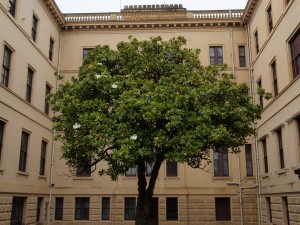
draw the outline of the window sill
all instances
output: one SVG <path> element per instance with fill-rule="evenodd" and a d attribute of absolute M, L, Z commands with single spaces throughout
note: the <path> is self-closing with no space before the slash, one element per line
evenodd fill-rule
<path fill-rule="evenodd" d="M 17 174 L 17 176 L 23 176 L 28 177 L 29 175 L 29 173 L 28 172 L 18 171 Z"/>
<path fill-rule="evenodd" d="M 91 177 L 73 177 L 73 180 L 93 180 L 93 178 Z"/>
<path fill-rule="evenodd" d="M 264 178 L 262 179 L 269 178 L 269 174 L 267 173 L 265 174 L 264 174 L 260 177 Z"/>
<path fill-rule="evenodd" d="M 285 168 L 275 171 L 278 175 L 279 176 L 285 174 L 286 174 L 286 173 L 288 170 L 288 168 Z"/>
<path fill-rule="evenodd" d="M 2 168 L 0 168 L 0 174 L 3 175 L 5 170 Z"/>
<path fill-rule="evenodd" d="M 47 177 L 43 175 L 39 175 L 38 179 L 41 180 L 47 180 Z"/>
<path fill-rule="evenodd" d="M 215 176 L 211 179 L 214 181 L 222 180 L 227 181 L 232 181 L 232 177 L 230 176 L 216 176 L 218 177 Z"/>

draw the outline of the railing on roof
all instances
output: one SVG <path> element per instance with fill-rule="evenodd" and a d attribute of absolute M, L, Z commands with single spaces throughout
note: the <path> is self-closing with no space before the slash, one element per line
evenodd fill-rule
<path fill-rule="evenodd" d="M 198 19 L 216 19 L 237 18 L 241 18 L 243 15 L 243 10 L 211 10 L 207 11 L 192 11 L 193 13 L 193 18 Z"/>
<path fill-rule="evenodd" d="M 126 13 L 121 12 L 119 13 L 86 13 L 68 14 L 64 14 L 66 23 L 67 22 L 94 22 L 113 21 L 117 21 L 126 20 Z M 242 18 L 243 14 L 243 10 L 212 10 L 206 11 L 208 10 L 204 10 L 200 11 L 185 11 L 187 12 L 186 17 L 188 19 L 235 19 Z M 137 16 L 142 17 L 141 11 Z M 168 11 L 165 11 L 166 15 L 167 15 Z M 147 14 L 145 11 L 145 16 L 147 16 Z M 133 16 L 132 14 L 131 17 Z"/>

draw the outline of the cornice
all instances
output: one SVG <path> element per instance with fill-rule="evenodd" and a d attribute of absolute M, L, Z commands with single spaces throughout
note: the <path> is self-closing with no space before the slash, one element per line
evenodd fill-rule
<path fill-rule="evenodd" d="M 244 13 L 242 17 L 242 20 L 245 22 L 243 23 L 248 23 L 250 20 L 256 8 L 257 4 L 260 0 L 248 0 L 247 4 L 245 8 Z"/>
<path fill-rule="evenodd" d="M 65 20 L 64 16 L 61 12 L 54 0 L 42 0 L 43 4 L 44 3 L 48 10 L 51 14 L 53 18 L 54 18 L 56 22 L 59 26 L 60 27 L 64 27 L 65 25 Z"/>

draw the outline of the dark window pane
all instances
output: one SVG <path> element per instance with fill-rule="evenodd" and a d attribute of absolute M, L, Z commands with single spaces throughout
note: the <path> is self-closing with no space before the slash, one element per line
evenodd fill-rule
<path fill-rule="evenodd" d="M 166 212 L 167 216 L 166 214 L 167 221 L 177 221 L 178 219 L 178 199 L 174 197 L 167 197 L 166 200 Z"/>
<path fill-rule="evenodd" d="M 36 221 L 40 221 L 41 219 L 41 213 L 42 207 L 43 197 L 38 197 L 37 202 L 37 206 L 36 217 Z"/>
<path fill-rule="evenodd" d="M 55 220 L 63 220 L 63 208 L 64 198 L 62 197 L 56 197 L 55 200 Z"/>
<path fill-rule="evenodd" d="M 90 177 L 91 175 L 91 165 L 90 167 L 91 160 L 89 159 L 78 159 L 77 167 L 76 176 L 83 177 Z"/>
<path fill-rule="evenodd" d="M 246 65 L 245 50 L 245 46 L 239 46 L 239 63 L 240 67 L 245 67 Z"/>
<path fill-rule="evenodd" d="M 229 169 L 228 154 L 227 150 L 223 150 L 221 147 L 219 150 L 214 152 L 214 176 L 229 176 Z"/>
<path fill-rule="evenodd" d="M 253 176 L 253 168 L 252 153 L 252 145 L 250 144 L 246 144 L 245 146 L 246 162 L 246 170 L 247 176 Z"/>
<path fill-rule="evenodd" d="M 136 176 L 137 174 L 137 168 L 136 167 L 132 167 L 130 168 L 126 171 L 125 176 Z"/>
<path fill-rule="evenodd" d="M 153 165 L 148 163 L 146 165 L 146 176 L 151 176 L 152 171 L 153 167 Z"/>
<path fill-rule="evenodd" d="M 263 108 L 263 96 L 261 95 L 259 95 L 259 103 L 262 110 Z M 258 88 L 261 89 L 262 87 L 262 83 L 261 78 L 257 83 Z"/>
<path fill-rule="evenodd" d="M 37 33 L 37 28 L 38 20 L 36 16 L 34 15 L 33 14 L 32 23 L 32 37 L 33 41 L 36 41 Z"/>
<path fill-rule="evenodd" d="M 210 65 L 215 65 L 219 66 L 223 64 L 223 54 L 222 47 L 218 46 L 211 46 L 210 49 Z"/>
<path fill-rule="evenodd" d="M 4 86 L 8 87 L 8 86 L 10 71 L 11 58 L 12 52 L 7 46 L 5 46 L 4 51 L 3 58 L 2 73 L 2 77 L 1 82 Z"/>
<path fill-rule="evenodd" d="M 47 84 L 46 83 L 45 96 L 45 100 L 44 113 L 48 115 L 49 115 L 49 108 L 50 110 L 49 106 L 48 101 L 47 103 L 46 98 L 51 92 L 51 87 Z"/>
<path fill-rule="evenodd" d="M 89 209 L 90 199 L 87 197 L 76 197 L 75 200 L 75 220 L 89 220 Z"/>
<path fill-rule="evenodd" d="M 273 62 L 271 66 L 272 70 L 273 83 L 274 93 L 275 98 L 278 94 L 278 86 L 277 73 L 276 66 L 276 62 Z"/>
<path fill-rule="evenodd" d="M 260 142 L 262 142 L 263 151 L 264 165 L 264 172 L 267 173 L 268 173 L 268 163 L 267 148 L 266 139 L 264 139 Z"/>
<path fill-rule="evenodd" d="M 284 155 L 283 149 L 282 136 L 282 132 L 280 128 L 279 130 L 277 130 L 278 145 L 279 149 L 280 166 L 281 170 L 283 168 L 285 168 Z"/>
<path fill-rule="evenodd" d="M 29 134 L 23 131 L 22 133 L 21 142 L 20 152 L 19 165 L 19 171 L 25 171 L 26 169 L 27 154 L 28 148 Z"/>
<path fill-rule="evenodd" d="M 14 17 L 15 15 L 16 4 L 16 0 L 9 0 L 9 9 L 8 10 L 10 14 Z"/>
<path fill-rule="evenodd" d="M 23 214 L 26 198 L 24 197 L 13 197 L 12 209 L 11 214 L 11 221 L 10 225 L 22 225 L 23 223 Z"/>
<path fill-rule="evenodd" d="M 230 198 L 215 198 L 215 206 L 216 220 L 219 221 L 231 221 L 231 207 Z"/>
<path fill-rule="evenodd" d="M 300 146 L 300 117 L 297 117 L 296 119 L 298 130 L 298 142 Z"/>
<path fill-rule="evenodd" d="M 177 177 L 178 175 L 178 173 L 177 162 L 173 162 L 167 161 L 167 176 L 170 177 Z"/>
<path fill-rule="evenodd" d="M 254 33 L 255 45 L 256 52 L 258 55 L 259 51 L 259 42 L 258 37 L 258 33 L 257 31 Z"/>
<path fill-rule="evenodd" d="M 291 54 L 292 62 L 293 78 L 296 78 L 300 73 L 300 29 L 292 39 L 290 42 Z"/>
<path fill-rule="evenodd" d="M 102 200 L 102 220 L 110 220 L 110 198 L 108 197 L 103 197 Z"/>
<path fill-rule="evenodd" d="M 41 148 L 40 164 L 40 169 L 39 174 L 41 175 L 45 175 L 45 171 L 46 157 L 47 142 L 46 141 L 42 141 Z"/>
<path fill-rule="evenodd" d="M 1 156 L 2 152 L 3 144 L 4 131 L 5 123 L 4 122 L 0 120 L 0 163 L 1 161 Z"/>
<path fill-rule="evenodd" d="M 92 50 L 94 49 L 92 48 L 84 48 L 83 51 L 83 60 L 87 58 L 88 57 L 88 53 Z"/>
<path fill-rule="evenodd" d="M 125 197 L 125 201 L 124 214 L 124 220 L 135 220 L 136 201 L 136 198 L 132 197 Z"/>
<path fill-rule="evenodd" d="M 271 32 L 273 28 L 272 13 L 272 8 L 270 5 L 267 11 L 268 16 L 268 20 L 269 32 Z"/>
<path fill-rule="evenodd" d="M 267 197 L 265 198 L 266 202 L 266 208 L 268 220 L 268 222 L 271 222 L 272 224 L 272 211 L 271 202 L 271 198 L 269 197 Z"/>
<path fill-rule="evenodd" d="M 32 88 L 32 83 L 34 71 L 32 69 L 28 68 L 27 78 L 26 93 L 26 101 L 31 102 Z"/>
<path fill-rule="evenodd" d="M 54 41 L 51 37 L 50 39 L 49 50 L 49 58 L 52 62 L 53 58 L 53 55 Z"/>

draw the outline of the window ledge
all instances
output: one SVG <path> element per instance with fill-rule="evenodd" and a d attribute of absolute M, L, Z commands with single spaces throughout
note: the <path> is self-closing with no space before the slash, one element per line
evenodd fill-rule
<path fill-rule="evenodd" d="M 93 178 L 91 177 L 73 177 L 73 180 L 93 180 Z"/>
<path fill-rule="evenodd" d="M 300 169 L 300 164 L 297 165 L 292 167 L 293 171 L 294 170 Z"/>
<path fill-rule="evenodd" d="M 213 181 L 218 180 L 222 180 L 229 181 L 227 180 L 232 181 L 232 177 L 230 176 L 216 176 L 218 177 L 214 176 L 212 179 Z"/>
<path fill-rule="evenodd" d="M 4 169 L 0 167 L 0 174 L 2 175 L 3 174 L 5 170 Z"/>
<path fill-rule="evenodd" d="M 165 180 L 180 180 L 180 177 L 176 176 L 165 176 Z"/>
<path fill-rule="evenodd" d="M 286 174 L 286 173 L 288 170 L 288 168 L 285 168 L 275 171 L 278 175 Z"/>
<path fill-rule="evenodd" d="M 47 180 L 47 177 L 43 175 L 39 175 L 38 179 L 45 180 Z"/>
<path fill-rule="evenodd" d="M 29 175 L 29 173 L 28 172 L 18 171 L 17 174 L 17 176 L 23 176 L 28 177 Z"/>
<path fill-rule="evenodd" d="M 260 177 L 265 178 L 269 178 L 269 174 L 267 173 L 265 174 L 264 174 Z"/>

